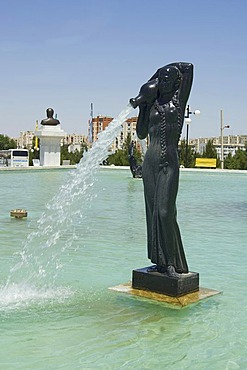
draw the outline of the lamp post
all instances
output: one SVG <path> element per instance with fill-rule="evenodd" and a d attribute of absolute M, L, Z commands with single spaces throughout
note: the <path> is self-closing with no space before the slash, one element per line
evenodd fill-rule
<path fill-rule="evenodd" d="M 221 138 L 221 169 L 224 169 L 224 154 L 223 137 L 223 132 L 225 128 L 230 128 L 230 125 L 223 125 L 223 112 L 221 109 L 220 114 L 220 122 Z"/>
<path fill-rule="evenodd" d="M 185 167 L 188 167 L 188 154 L 189 136 L 189 125 L 191 122 L 190 116 L 191 114 L 200 115 L 200 110 L 196 110 L 193 112 L 190 111 L 190 107 L 188 104 L 186 108 L 186 113 L 184 117 L 185 118 L 186 128 L 186 141 L 185 158 Z"/>

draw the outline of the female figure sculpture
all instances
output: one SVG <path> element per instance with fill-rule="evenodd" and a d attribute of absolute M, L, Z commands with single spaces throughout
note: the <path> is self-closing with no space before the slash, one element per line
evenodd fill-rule
<path fill-rule="evenodd" d="M 150 141 L 143 165 L 143 179 L 146 211 L 148 258 L 155 264 L 153 270 L 175 277 L 182 273 L 188 273 L 188 266 L 186 260 L 180 233 L 176 218 L 176 202 L 179 180 L 178 142 L 181 134 L 184 118 L 185 107 L 190 93 L 193 77 L 193 65 L 189 63 L 173 63 L 160 68 L 141 89 L 139 95 L 129 101 L 135 109 L 139 105 L 139 114 L 137 124 L 137 134 L 140 139 L 145 139 L 149 133 Z"/>

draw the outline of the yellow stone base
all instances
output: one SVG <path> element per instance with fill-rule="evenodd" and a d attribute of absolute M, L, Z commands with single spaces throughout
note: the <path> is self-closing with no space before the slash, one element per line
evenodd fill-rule
<path fill-rule="evenodd" d="M 132 288 L 131 282 L 127 282 L 129 283 L 124 283 L 114 287 L 110 287 L 109 289 L 117 292 L 126 293 L 132 295 L 150 299 L 161 302 L 164 302 L 181 308 L 197 302 L 201 300 L 221 293 L 219 291 L 206 288 L 199 288 L 199 291 L 187 294 L 180 297 L 173 297 L 162 294 L 149 291 L 141 290 Z"/>

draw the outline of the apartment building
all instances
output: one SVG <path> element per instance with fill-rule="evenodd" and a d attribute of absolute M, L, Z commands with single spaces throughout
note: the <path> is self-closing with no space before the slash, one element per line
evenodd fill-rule
<path fill-rule="evenodd" d="M 130 117 L 132 118 L 128 118 L 122 125 L 122 128 L 119 134 L 115 139 L 110 149 L 109 148 L 109 152 L 113 153 L 117 150 L 123 148 L 123 145 L 126 140 L 128 135 L 130 135 L 131 139 L 137 142 L 137 147 L 141 152 L 142 148 L 141 143 L 137 140 L 136 131 L 137 117 Z M 113 119 L 112 117 L 102 116 L 97 116 L 92 119 L 92 125 L 90 121 L 89 124 L 89 128 L 88 132 L 91 134 L 91 138 L 92 142 L 96 141 L 99 133 L 105 129 L 110 123 Z"/>
<path fill-rule="evenodd" d="M 89 121 L 89 140 L 90 142 L 94 142 L 97 141 L 97 137 L 99 133 L 103 131 L 110 123 L 113 119 L 112 117 L 102 116 L 97 116 L 92 119 L 92 125 Z"/>
<path fill-rule="evenodd" d="M 63 141 L 63 145 L 72 145 L 70 144 L 77 145 L 81 145 L 87 141 L 87 137 L 85 135 L 73 133 L 74 134 L 69 134 L 64 137 Z"/>
<path fill-rule="evenodd" d="M 139 146 L 139 151 L 140 149 L 140 145 L 138 141 L 137 140 L 136 131 L 137 117 L 132 117 L 128 119 L 127 120 L 127 121 L 123 123 L 122 128 L 120 133 L 115 140 L 112 146 L 112 151 L 114 152 L 119 149 L 123 149 L 123 145 L 129 134 L 131 138 L 131 140 L 137 141 L 137 145 Z"/>
<path fill-rule="evenodd" d="M 82 144 L 87 142 L 87 138 L 85 135 L 73 133 L 73 134 L 66 135 L 65 137 L 61 139 L 61 145 L 67 145 L 71 146 L 76 149 L 80 148 Z M 17 147 L 20 148 L 26 148 L 30 150 L 33 146 L 33 139 L 35 136 L 35 131 L 23 131 L 19 133 L 21 134 L 17 140 Z"/>
<path fill-rule="evenodd" d="M 30 150 L 31 149 L 33 145 L 34 131 L 22 131 L 21 130 L 20 135 L 17 139 L 17 147 L 20 148 L 26 148 Z"/>
<path fill-rule="evenodd" d="M 231 153 L 233 157 L 238 149 L 245 150 L 245 143 L 247 143 L 247 135 L 230 135 L 226 136 L 223 136 L 223 148 L 224 158 L 225 158 L 229 155 L 227 154 Z M 189 144 L 195 151 L 201 154 L 202 154 L 205 149 L 206 145 L 209 140 L 211 140 L 216 150 L 218 158 L 222 159 L 221 158 L 221 137 L 210 137 L 208 138 L 203 138 L 191 139 L 189 140 Z"/>

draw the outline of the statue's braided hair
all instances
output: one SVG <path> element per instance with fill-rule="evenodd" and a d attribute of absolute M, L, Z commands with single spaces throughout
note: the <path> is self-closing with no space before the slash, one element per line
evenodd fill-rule
<path fill-rule="evenodd" d="M 159 113 L 161 117 L 160 136 L 161 154 L 160 159 L 161 165 L 165 163 L 167 161 L 166 156 L 167 151 L 166 132 L 166 120 L 165 103 L 164 105 L 160 105 L 157 100 L 155 100 L 154 105 L 155 108 Z M 172 102 L 177 109 L 178 115 L 178 138 L 177 142 L 178 144 L 181 135 L 182 129 L 182 118 L 181 109 L 178 98 L 178 92 L 177 90 L 172 99 Z"/>
<path fill-rule="evenodd" d="M 182 132 L 183 124 L 182 116 L 181 107 L 179 103 L 178 95 L 178 91 L 177 90 L 174 96 L 173 96 L 172 100 L 174 104 L 177 109 L 178 117 L 178 138 L 177 143 L 178 143 Z"/>
<path fill-rule="evenodd" d="M 166 160 L 167 145 L 166 142 L 166 120 L 165 105 L 160 105 L 157 100 L 155 100 L 154 105 L 155 108 L 159 113 L 161 117 L 160 136 L 161 154 L 161 164 L 165 162 Z"/>

